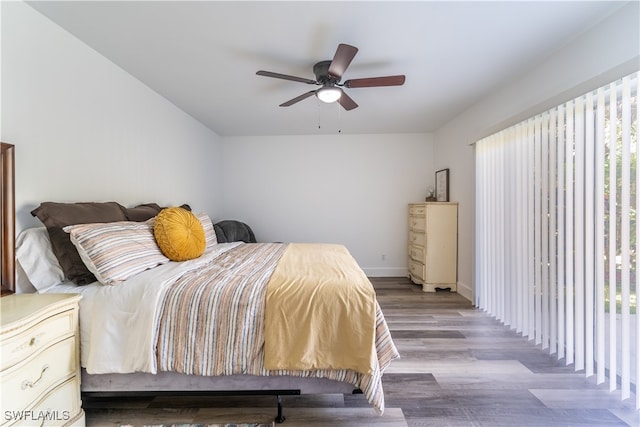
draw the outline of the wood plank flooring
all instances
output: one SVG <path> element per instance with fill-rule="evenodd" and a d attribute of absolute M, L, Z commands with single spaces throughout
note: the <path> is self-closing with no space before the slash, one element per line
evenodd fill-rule
<path fill-rule="evenodd" d="M 284 427 L 314 426 L 410 426 L 640 426 L 640 415 L 634 408 L 634 397 L 621 402 L 619 392 L 610 393 L 607 387 L 595 385 L 595 381 L 546 353 L 521 336 L 479 310 L 458 294 L 448 292 L 424 293 L 405 278 L 372 278 L 378 298 L 401 356 L 385 373 L 383 379 L 386 404 L 384 415 L 378 416 L 361 395 L 283 396 L 285 420 Z M 269 396 L 213 397 L 195 396 L 191 397 L 158 396 L 134 398 L 83 398 L 88 426 L 104 426 L 187 423 L 270 422 L 275 415 L 275 398 Z"/>

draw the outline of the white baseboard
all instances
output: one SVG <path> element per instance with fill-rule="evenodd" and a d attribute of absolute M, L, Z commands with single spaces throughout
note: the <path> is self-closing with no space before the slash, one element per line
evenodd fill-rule
<path fill-rule="evenodd" d="M 370 268 L 363 268 L 363 270 L 368 277 L 408 277 L 408 269 L 405 267 L 372 267 Z"/>
<path fill-rule="evenodd" d="M 472 302 L 473 302 L 473 292 L 472 288 L 466 285 L 465 283 L 458 281 L 457 284 L 457 293 L 458 293 L 465 298 Z"/>
<path fill-rule="evenodd" d="M 408 277 L 408 269 L 401 267 L 389 267 L 385 268 L 375 267 L 368 268 L 363 268 L 363 270 L 368 277 Z M 473 302 L 473 289 L 464 283 L 459 281 L 457 283 L 457 293 L 472 302 Z"/>

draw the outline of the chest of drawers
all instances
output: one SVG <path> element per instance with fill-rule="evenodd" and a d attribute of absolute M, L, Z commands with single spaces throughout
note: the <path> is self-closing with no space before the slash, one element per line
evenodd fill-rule
<path fill-rule="evenodd" d="M 409 277 L 414 283 L 422 285 L 424 292 L 435 292 L 436 288 L 448 288 L 452 291 L 456 291 L 457 279 L 457 220 L 458 204 L 451 202 L 426 202 L 409 204 L 408 229 L 409 236 L 408 255 Z"/>
<path fill-rule="evenodd" d="M 78 327 L 78 307 L 79 295 L 61 294 L 20 294 L 7 296 L 0 299 L 0 385 L 2 392 L 0 400 L 0 426 L 84 426 L 85 420 L 81 405 Z"/>

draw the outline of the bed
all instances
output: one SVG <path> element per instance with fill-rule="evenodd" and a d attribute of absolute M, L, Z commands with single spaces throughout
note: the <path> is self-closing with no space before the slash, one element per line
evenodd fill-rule
<path fill-rule="evenodd" d="M 344 245 L 331 244 L 218 242 L 215 226 L 206 213 L 190 212 L 188 204 L 178 208 L 164 208 L 152 203 L 126 208 L 117 202 L 91 203 L 44 203 L 32 212 L 45 226 L 23 230 L 16 240 L 17 271 L 39 292 L 81 293 L 80 326 L 83 394 L 199 393 L 270 394 L 277 396 L 277 422 L 284 422 L 280 396 L 289 394 L 362 393 L 377 413 L 384 412 L 383 371 L 399 356 L 370 282 Z M 201 225 L 204 249 L 200 255 L 178 262 L 166 256 L 156 232 L 165 212 L 172 211 L 188 216 L 199 233 Z"/>

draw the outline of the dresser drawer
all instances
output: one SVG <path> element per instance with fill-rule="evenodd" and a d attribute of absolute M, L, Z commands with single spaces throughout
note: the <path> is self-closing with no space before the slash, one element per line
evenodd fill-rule
<path fill-rule="evenodd" d="M 420 261 L 424 260 L 425 256 L 425 250 L 424 246 L 421 246 L 411 245 L 409 249 L 410 258 L 416 261 Z"/>
<path fill-rule="evenodd" d="M 35 404 L 34 407 L 28 410 L 19 412 L 3 412 L 3 423 L 7 417 L 11 419 L 7 422 L 7 426 L 26 426 L 30 427 L 37 426 L 60 426 L 75 425 L 75 421 L 82 418 L 80 425 L 84 425 L 83 419 L 84 413 L 80 406 L 79 380 L 77 376 L 54 388 Z"/>
<path fill-rule="evenodd" d="M 17 411 L 25 409 L 33 402 L 48 391 L 51 387 L 77 374 L 78 361 L 76 357 L 76 346 L 75 335 L 46 348 L 40 353 L 22 363 L 16 365 L 0 374 L 2 386 L 1 408 L 0 413 L 8 411 Z"/>
<path fill-rule="evenodd" d="M 409 232 L 409 244 L 411 245 L 426 246 L 426 237 L 424 233 L 416 232 L 412 230 L 412 231 Z"/>
<path fill-rule="evenodd" d="M 409 228 L 412 230 L 425 231 L 426 227 L 426 222 L 425 217 L 418 217 L 410 216 L 409 219 Z"/>
<path fill-rule="evenodd" d="M 420 216 L 424 216 L 424 215 L 426 211 L 426 206 L 424 205 L 410 205 L 409 208 L 409 214 L 412 215 Z"/>
<path fill-rule="evenodd" d="M 424 264 L 421 263 L 413 260 L 410 260 L 409 265 L 409 271 L 412 277 L 422 280 L 424 280 L 425 276 L 425 268 Z"/>
<path fill-rule="evenodd" d="M 57 340 L 75 333 L 75 326 L 76 322 L 74 310 L 69 310 L 48 318 L 21 332 L 14 337 L 4 340 L 1 346 L 2 364 L 2 368 L 6 369 L 21 361 L 26 359 Z"/>

